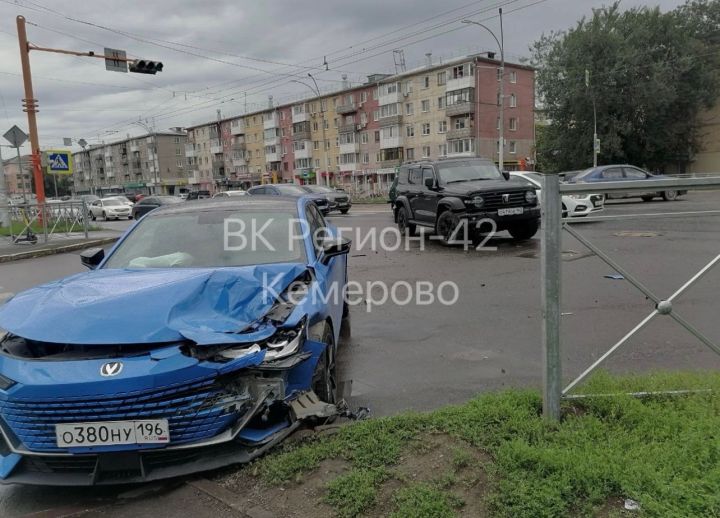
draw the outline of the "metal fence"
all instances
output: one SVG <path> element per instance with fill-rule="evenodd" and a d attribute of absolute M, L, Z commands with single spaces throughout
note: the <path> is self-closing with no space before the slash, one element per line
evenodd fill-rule
<path fill-rule="evenodd" d="M 543 208 L 541 242 L 541 288 L 542 306 L 544 415 L 552 419 L 560 419 L 561 400 L 570 396 L 571 391 L 631 338 L 655 319 L 661 316 L 672 318 L 714 352 L 720 355 L 720 345 L 716 344 L 673 308 L 674 301 L 720 262 L 720 252 L 667 298 L 660 297 L 614 259 L 575 228 L 571 220 L 562 218 L 562 194 L 613 193 L 629 193 L 658 192 L 668 190 L 711 190 L 720 188 L 720 177 L 676 178 L 652 181 L 652 188 L 648 189 L 648 181 L 629 181 L 603 182 L 601 186 L 592 183 L 561 184 L 558 175 L 547 175 L 543 176 Z M 561 296 L 562 233 L 564 229 L 596 256 L 622 276 L 654 305 L 649 314 L 564 388 L 561 364 Z M 668 214 L 642 215 L 642 219 L 656 217 L 694 217 L 698 212 L 686 211 Z M 611 216 L 582 217 L 583 222 L 612 220 L 621 217 L 629 220 L 633 215 Z M 702 215 L 720 215 L 719 211 L 703 211 Z"/>
<path fill-rule="evenodd" d="M 38 242 L 47 242 L 54 239 L 84 236 L 87 239 L 89 228 L 89 216 L 88 209 L 84 201 L 51 202 L 40 205 L 36 204 L 22 204 L 0 205 L 0 228 L 3 238 L 14 244 L 34 244 Z"/>

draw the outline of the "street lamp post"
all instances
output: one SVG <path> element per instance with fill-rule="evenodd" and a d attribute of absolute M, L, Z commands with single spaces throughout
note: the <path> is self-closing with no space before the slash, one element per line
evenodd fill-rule
<path fill-rule="evenodd" d="M 498 128 L 499 138 L 498 161 L 500 171 L 504 169 L 504 72 L 505 68 L 504 51 L 504 39 L 502 17 L 502 8 L 499 8 L 500 30 L 500 38 L 497 37 L 494 32 L 482 23 L 472 20 L 462 20 L 462 23 L 478 25 L 488 31 L 495 40 L 499 48 L 501 60 L 500 69 L 499 99 L 500 103 L 500 119 Z"/>
<path fill-rule="evenodd" d="M 323 100 L 320 98 L 320 106 L 322 122 L 322 134 L 323 158 L 327 174 L 326 185 L 329 185 L 329 170 L 326 139 L 326 131 L 325 110 L 323 106 Z M 309 88 L 319 99 L 321 95 L 317 82 L 310 72 L 307 74 L 314 83 L 314 88 L 307 83 L 297 80 L 292 80 L 292 81 L 303 85 Z M 316 184 L 321 186 L 320 171 L 317 171 L 316 176 Z"/>

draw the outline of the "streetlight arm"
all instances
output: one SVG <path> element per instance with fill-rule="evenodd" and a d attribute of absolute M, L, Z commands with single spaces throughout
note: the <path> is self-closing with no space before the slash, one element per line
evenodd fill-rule
<path fill-rule="evenodd" d="M 320 90 L 317 82 L 313 75 L 310 73 L 308 73 L 308 78 L 309 76 L 312 80 L 315 86 L 315 90 L 317 94 L 318 97 L 320 97 Z"/>
<path fill-rule="evenodd" d="M 469 24 L 473 24 L 479 26 L 483 28 L 493 37 L 497 44 L 499 49 L 500 49 L 501 55 L 504 53 L 503 45 L 493 31 L 483 24 L 479 22 L 472 20 L 462 20 L 462 23 Z"/>

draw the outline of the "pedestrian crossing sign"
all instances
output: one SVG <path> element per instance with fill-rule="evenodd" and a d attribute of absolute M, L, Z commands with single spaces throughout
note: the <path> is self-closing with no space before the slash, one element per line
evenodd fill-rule
<path fill-rule="evenodd" d="M 73 171 L 72 156 L 70 151 L 62 150 L 49 150 L 47 153 L 47 170 L 49 174 L 56 174 L 71 175 Z"/>

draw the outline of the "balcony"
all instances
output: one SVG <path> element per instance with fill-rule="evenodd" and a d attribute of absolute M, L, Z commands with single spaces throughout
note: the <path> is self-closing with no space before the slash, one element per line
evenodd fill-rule
<path fill-rule="evenodd" d="M 379 125 L 382 127 L 397 125 L 400 125 L 402 122 L 402 115 L 392 115 L 394 116 L 385 117 L 379 119 Z"/>
<path fill-rule="evenodd" d="M 293 135 L 293 140 L 298 141 L 307 140 L 311 140 L 311 133 L 309 129 L 308 130 L 304 130 L 295 132 Z"/>
<path fill-rule="evenodd" d="M 403 101 L 403 95 L 398 91 L 391 93 L 378 96 L 378 105 L 380 106 L 397 103 Z"/>
<path fill-rule="evenodd" d="M 276 151 L 275 153 L 266 153 L 265 156 L 265 161 L 268 163 L 276 162 L 280 162 L 281 158 L 280 153 Z"/>
<path fill-rule="evenodd" d="M 264 140 L 264 144 L 265 146 L 269 146 L 273 145 L 278 146 L 280 145 L 280 137 L 278 136 L 274 136 L 272 137 L 266 137 Z"/>
<path fill-rule="evenodd" d="M 241 135 L 245 133 L 245 125 L 243 120 L 241 119 L 236 119 L 238 120 L 233 120 L 231 123 L 231 134 L 234 135 Z"/>
<path fill-rule="evenodd" d="M 223 152 L 223 146 L 221 141 L 217 140 L 212 140 L 210 143 L 210 152 L 213 154 L 222 154 Z"/>
<path fill-rule="evenodd" d="M 200 184 L 202 181 L 201 173 L 198 169 L 194 169 L 188 178 L 188 182 L 191 184 Z"/>
<path fill-rule="evenodd" d="M 464 102 L 446 106 L 445 111 L 447 117 L 459 116 L 460 115 L 474 114 L 476 110 L 475 102 Z"/>
<path fill-rule="evenodd" d="M 195 149 L 193 144 L 186 144 L 185 147 L 185 157 L 189 158 L 193 158 L 197 156 L 196 153 Z"/>
<path fill-rule="evenodd" d="M 265 116 L 263 123 L 263 129 L 271 129 L 279 127 L 279 120 L 277 112 L 274 112 Z"/>
<path fill-rule="evenodd" d="M 342 156 L 342 154 L 359 153 L 359 142 L 352 142 L 350 143 L 341 143 L 339 147 L 339 152 Z"/>
<path fill-rule="evenodd" d="M 343 115 L 356 112 L 358 110 L 358 106 L 356 104 L 352 103 L 353 104 L 348 104 L 340 105 L 336 107 L 336 113 L 342 115 Z"/>
<path fill-rule="evenodd" d="M 310 120 L 311 116 L 309 115 L 311 114 L 304 110 L 303 111 L 297 112 L 293 109 L 292 120 L 293 124 L 296 123 L 306 122 Z"/>
<path fill-rule="evenodd" d="M 379 168 L 382 169 L 394 168 L 400 165 L 400 159 L 393 159 L 389 160 L 384 160 L 379 162 Z"/>
<path fill-rule="evenodd" d="M 448 79 L 446 83 L 446 92 L 450 92 L 452 91 L 475 87 L 475 76 L 465 76 L 461 77 L 452 79 Z"/>
<path fill-rule="evenodd" d="M 131 143 L 130 147 L 130 151 L 134 153 L 135 152 L 139 152 L 139 144 L 135 143 Z"/>
<path fill-rule="evenodd" d="M 339 166 L 339 170 L 342 172 L 353 171 L 358 169 L 358 164 L 356 163 L 348 163 L 342 164 L 342 162 Z"/>
<path fill-rule="evenodd" d="M 391 137 L 381 137 L 380 144 L 380 149 L 389 149 L 402 147 L 403 145 L 402 137 L 398 136 Z"/>
<path fill-rule="evenodd" d="M 446 139 L 449 140 L 471 138 L 475 137 L 473 136 L 474 131 L 472 127 L 468 127 L 460 129 L 452 129 L 447 131 L 446 135 Z"/>
<path fill-rule="evenodd" d="M 295 159 L 307 159 L 312 158 L 312 147 L 310 141 L 305 141 L 305 146 L 301 149 L 294 149 L 294 155 Z"/>
<path fill-rule="evenodd" d="M 343 124 L 338 127 L 338 132 L 341 133 L 346 133 L 355 132 L 357 128 L 357 126 L 354 122 L 350 124 Z"/>
<path fill-rule="evenodd" d="M 235 167 L 243 167 L 247 165 L 246 159 L 242 157 L 233 157 L 232 162 L 232 166 Z"/>

